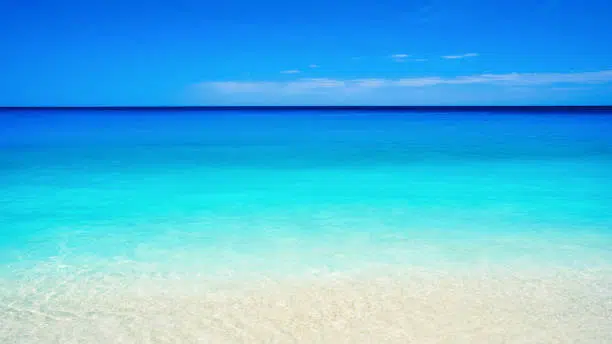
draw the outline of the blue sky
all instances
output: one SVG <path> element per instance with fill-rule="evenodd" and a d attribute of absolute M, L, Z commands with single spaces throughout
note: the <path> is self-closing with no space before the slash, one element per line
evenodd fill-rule
<path fill-rule="evenodd" d="M 110 0 L 70 1 L 64 0 L 1 0 L 0 6 L 0 106 L 23 105 L 322 105 L 346 104 L 367 105 L 507 105 L 612 104 L 612 0 L 525 0 L 503 1 L 465 0 L 308 1 L 246 0 L 200 1 L 190 0 L 148 1 Z"/>

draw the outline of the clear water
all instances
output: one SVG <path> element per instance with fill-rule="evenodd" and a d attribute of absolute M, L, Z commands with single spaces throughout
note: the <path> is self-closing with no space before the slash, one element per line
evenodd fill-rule
<path fill-rule="evenodd" d="M 18 271 L 50 262 L 101 269 L 149 269 L 156 272 L 191 273 L 226 276 L 273 275 L 358 270 L 374 266 L 464 266 L 517 265 L 590 267 L 610 265 L 612 256 L 612 116 L 604 114 L 333 112 L 46 112 L 4 112 L 0 114 L 0 269 L 6 278 Z"/>

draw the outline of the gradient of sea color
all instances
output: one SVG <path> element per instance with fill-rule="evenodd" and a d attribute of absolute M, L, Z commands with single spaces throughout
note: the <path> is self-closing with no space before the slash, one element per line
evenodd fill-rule
<path fill-rule="evenodd" d="M 320 111 L 221 111 L 217 112 L 143 111 L 17 111 L 0 113 L 0 312 L 0 343 L 51 343 L 368 342 L 470 342 L 503 343 L 610 342 L 612 329 L 612 115 L 601 113 L 544 113 Z"/>

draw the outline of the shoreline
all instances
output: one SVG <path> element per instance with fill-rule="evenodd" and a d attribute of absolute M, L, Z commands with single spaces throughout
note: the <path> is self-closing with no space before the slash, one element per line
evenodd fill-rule
<path fill-rule="evenodd" d="M 1 293 L 5 325 L 0 326 L 0 340 L 5 343 L 69 343 L 77 338 L 82 343 L 131 343 L 141 341 L 153 343 L 264 343 L 275 342 L 320 343 L 403 343 L 407 342 L 434 343 L 604 343 L 612 341 L 612 269 L 532 269 L 500 269 L 464 271 L 415 269 L 377 270 L 340 274 L 325 274 L 282 279 L 241 280 L 237 278 L 218 283 L 196 278 L 148 278 L 132 279 L 127 276 L 102 274 L 96 276 L 74 275 L 35 281 L 29 286 L 22 282 L 12 296 L 6 293 L 9 286 Z"/>

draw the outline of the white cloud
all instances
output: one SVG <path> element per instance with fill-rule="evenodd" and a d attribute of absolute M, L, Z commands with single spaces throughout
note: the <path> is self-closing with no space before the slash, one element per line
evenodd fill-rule
<path fill-rule="evenodd" d="M 442 85 L 456 85 L 479 84 L 510 86 L 559 85 L 569 84 L 578 85 L 604 83 L 612 82 L 612 70 L 602 70 L 604 71 L 586 72 L 552 73 L 519 73 L 497 74 L 484 74 L 449 77 L 432 76 L 426 77 L 415 77 L 396 79 L 375 78 L 367 79 L 352 79 L 342 80 L 326 78 L 307 78 L 290 81 L 266 81 L 244 82 L 240 81 L 206 82 L 201 83 L 197 86 L 223 93 L 274 93 L 289 94 L 336 90 L 351 92 L 375 89 L 386 87 L 399 88 L 418 88 Z"/>
<path fill-rule="evenodd" d="M 269 91 L 273 91 L 276 87 L 278 83 L 274 82 L 261 82 L 263 81 L 255 82 L 229 81 L 224 81 L 222 82 L 205 82 L 198 85 L 202 86 L 206 86 L 221 92 L 226 93 L 256 93 Z"/>
<path fill-rule="evenodd" d="M 554 91 L 585 91 L 591 89 L 588 87 L 554 87 L 550 89 Z"/>
<path fill-rule="evenodd" d="M 443 83 L 444 79 L 437 77 L 421 77 L 419 78 L 405 78 L 394 81 L 393 80 L 393 84 L 397 86 L 416 87 L 430 86 L 437 85 Z"/>
<path fill-rule="evenodd" d="M 417 59 L 413 59 L 412 61 L 418 62 L 422 62 L 429 61 L 425 58 L 415 58 Z"/>
<path fill-rule="evenodd" d="M 300 72 L 300 70 L 285 70 L 280 72 L 282 74 L 299 74 Z"/>
<path fill-rule="evenodd" d="M 294 81 L 283 83 L 277 83 L 276 88 L 291 93 L 301 93 L 315 90 L 320 89 L 341 88 L 345 86 L 345 81 L 323 78 L 311 78 L 307 79 L 302 79 Z"/>
<path fill-rule="evenodd" d="M 394 61 L 399 62 L 404 62 L 406 58 L 410 56 L 411 55 L 405 54 L 393 54 L 390 56 Z"/>
<path fill-rule="evenodd" d="M 315 64 L 311 64 L 310 63 L 309 68 L 319 68 L 319 65 Z"/>
<path fill-rule="evenodd" d="M 471 57 L 476 57 L 480 55 L 477 53 L 465 53 L 467 54 L 455 55 L 450 55 L 442 56 L 442 58 L 447 59 L 461 59 Z"/>
<path fill-rule="evenodd" d="M 357 87 L 368 88 L 376 88 L 385 86 L 388 82 L 388 81 L 389 80 L 372 78 L 373 79 L 356 79 L 351 81 L 350 84 L 352 84 Z"/>

